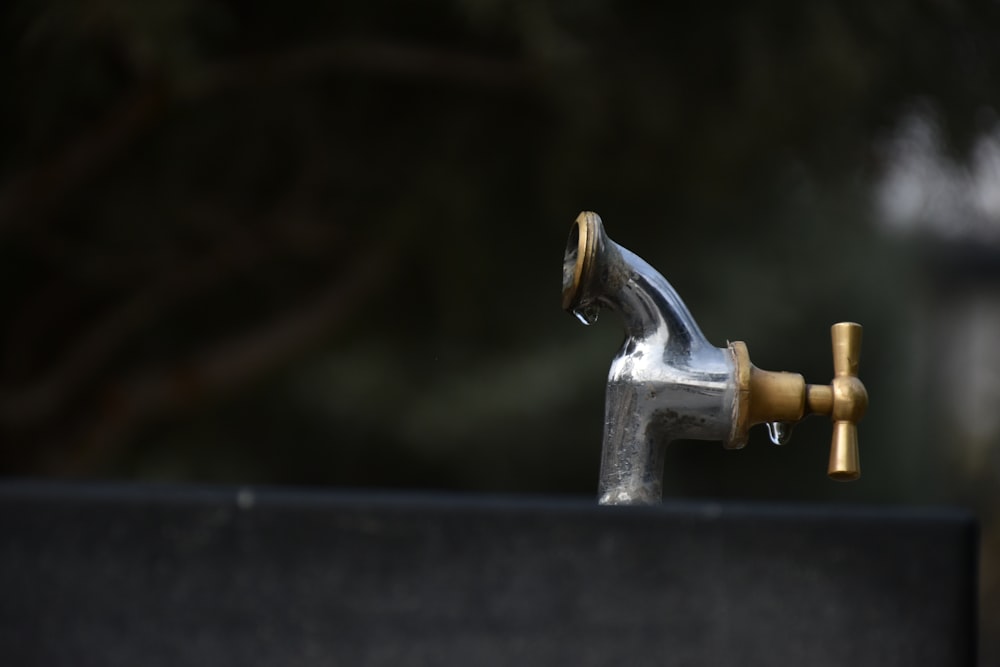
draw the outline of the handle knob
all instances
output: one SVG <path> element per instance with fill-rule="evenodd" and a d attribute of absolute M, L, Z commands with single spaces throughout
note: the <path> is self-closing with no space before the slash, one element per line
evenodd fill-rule
<path fill-rule="evenodd" d="M 840 481 L 856 480 L 860 475 L 857 433 L 857 424 L 867 408 L 868 400 L 866 389 L 858 377 L 862 337 L 862 325 L 851 322 L 843 322 L 832 325 L 831 332 L 833 355 L 834 377 L 831 383 L 832 403 L 830 413 L 834 424 L 828 470 L 829 478 Z"/>

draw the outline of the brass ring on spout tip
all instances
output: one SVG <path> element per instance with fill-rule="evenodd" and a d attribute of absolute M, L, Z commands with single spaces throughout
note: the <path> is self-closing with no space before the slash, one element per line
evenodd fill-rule
<path fill-rule="evenodd" d="M 601 224 L 600 216 L 594 212 L 584 211 L 578 215 L 572 228 L 568 239 L 564 259 L 563 290 L 562 295 L 562 309 L 567 310 L 572 309 L 578 300 L 588 277 L 593 261 L 598 239 L 598 229 Z M 569 262 L 573 263 L 572 272 L 570 275 Z"/>

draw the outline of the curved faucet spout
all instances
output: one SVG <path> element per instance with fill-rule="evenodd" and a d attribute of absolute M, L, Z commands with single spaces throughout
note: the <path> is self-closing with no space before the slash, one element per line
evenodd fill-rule
<path fill-rule="evenodd" d="M 626 335 L 635 340 L 657 340 L 675 356 L 690 354 L 711 347 L 684 303 L 667 280 L 640 257 L 612 241 L 606 234 L 600 217 L 594 212 L 583 212 L 577 219 L 569 238 L 564 263 L 563 308 L 575 313 L 586 323 L 596 318 L 596 308 L 605 307 L 619 312 L 623 318 Z"/>

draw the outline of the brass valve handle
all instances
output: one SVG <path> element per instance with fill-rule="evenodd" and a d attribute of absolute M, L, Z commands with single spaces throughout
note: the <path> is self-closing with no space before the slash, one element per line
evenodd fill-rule
<path fill-rule="evenodd" d="M 732 435 L 726 447 L 739 448 L 745 444 L 749 427 L 761 423 L 795 423 L 808 414 L 826 414 L 834 421 L 828 474 L 833 480 L 843 481 L 856 480 L 860 475 L 856 424 L 865 412 L 868 402 L 867 391 L 858 376 L 862 335 L 862 325 L 852 322 L 840 322 L 831 327 L 834 375 L 830 385 L 807 385 L 801 375 L 794 373 L 764 371 L 750 363 L 745 343 L 738 341 L 730 344 L 737 367 L 737 410 Z"/>
<path fill-rule="evenodd" d="M 864 414 L 868 401 L 867 391 L 858 376 L 862 337 L 862 326 L 852 322 L 841 322 L 832 326 L 831 331 L 833 354 L 834 376 L 830 386 L 808 386 L 807 401 L 809 411 L 830 415 L 834 423 L 828 470 L 828 474 L 833 480 L 847 481 L 857 479 L 860 475 L 856 424 Z"/>

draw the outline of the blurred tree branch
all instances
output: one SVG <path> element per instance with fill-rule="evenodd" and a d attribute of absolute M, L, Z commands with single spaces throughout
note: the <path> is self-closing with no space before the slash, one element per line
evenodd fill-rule
<path fill-rule="evenodd" d="M 187 259 L 168 267 L 148 287 L 136 289 L 115 307 L 92 323 L 87 330 L 74 337 L 71 348 L 58 362 L 38 379 L 23 387 L 0 386 L 0 421 L 9 425 L 25 425 L 50 418 L 81 392 L 113 355 L 133 336 L 165 316 L 166 311 L 184 300 L 215 289 L 228 280 L 254 270 L 277 251 L 287 250 L 302 244 L 302 225 L 280 220 L 256 239 L 223 237 L 215 251 L 193 261 Z M 17 321 L 8 335 L 8 357 L 12 357 L 40 332 L 39 326 L 31 326 L 40 319 L 43 327 L 47 318 L 37 312 L 37 304 L 32 304 L 35 317 L 27 321 Z M 318 233 L 326 236 L 322 242 L 330 242 L 331 231 L 328 226 L 321 232 L 309 232 L 309 244 L 318 241 Z"/>
<path fill-rule="evenodd" d="M 115 159 L 124 151 L 162 114 L 168 100 L 161 82 L 152 82 L 141 86 L 110 108 L 97 123 L 47 161 L 12 178 L 0 191 L 0 234 L 6 234 L 47 217 L 56 212 L 67 196 L 96 177 L 114 163 Z"/>
<path fill-rule="evenodd" d="M 526 87 L 532 82 L 529 74 L 520 63 L 455 51 L 371 41 L 343 40 L 329 43 L 296 48 L 281 53 L 247 57 L 205 66 L 197 76 L 171 83 L 161 78 L 148 78 L 108 110 L 99 121 L 47 161 L 12 178 L 0 191 L 0 235 L 45 218 L 57 211 L 67 196 L 97 177 L 167 112 L 172 104 L 193 104 L 205 98 L 239 88 L 284 84 L 291 80 L 343 73 L 396 77 L 504 89 Z"/>
<path fill-rule="evenodd" d="M 281 53 L 246 58 L 208 66 L 200 75 L 183 84 L 177 91 L 182 99 L 194 99 L 238 87 L 282 84 L 292 80 L 328 75 L 333 72 L 402 78 L 425 82 L 440 82 L 503 90 L 529 87 L 532 82 L 530 71 L 520 62 L 477 55 L 465 52 L 379 41 L 343 40 L 334 42 L 300 47 Z"/>
<path fill-rule="evenodd" d="M 157 416 L 186 409 L 229 393 L 276 369 L 293 357 L 314 345 L 354 315 L 365 299 L 384 287 L 391 278 L 396 250 L 395 245 L 383 243 L 363 254 L 345 271 L 301 305 L 289 308 L 255 328 L 241 331 L 188 357 L 112 379 L 94 393 L 96 404 L 74 429 L 80 436 L 79 446 L 56 461 L 52 472 L 59 474 L 86 474 L 100 464 L 142 423 Z"/>

